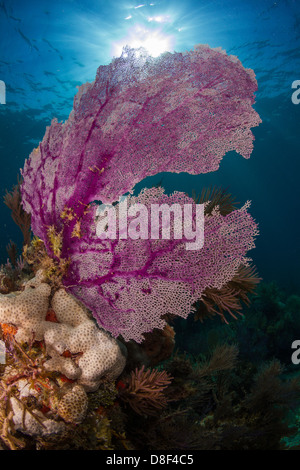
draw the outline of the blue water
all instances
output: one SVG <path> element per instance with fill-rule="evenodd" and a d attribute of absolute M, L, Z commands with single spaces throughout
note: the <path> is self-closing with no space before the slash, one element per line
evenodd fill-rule
<path fill-rule="evenodd" d="M 6 104 L 0 104 L 0 152 L 1 164 L 0 181 L 1 197 L 16 183 L 19 170 L 33 148 L 42 140 L 46 127 L 55 116 L 61 121 L 68 117 L 78 85 L 93 80 L 98 66 L 109 63 L 112 57 L 119 54 L 122 45 L 151 44 L 163 46 L 168 50 L 184 51 L 199 43 L 222 48 L 231 54 L 237 55 L 245 67 L 255 70 L 258 82 L 255 107 L 264 122 L 255 130 L 254 151 L 249 161 L 231 152 L 224 158 L 219 171 L 205 175 L 165 174 L 147 179 L 139 187 L 156 183 L 163 177 L 163 184 L 168 192 L 175 190 L 190 192 L 212 184 L 228 188 L 242 204 L 249 198 L 252 202 L 251 212 L 259 223 L 261 234 L 257 241 L 257 248 L 250 253 L 261 275 L 266 281 L 274 280 L 293 292 L 300 291 L 299 273 L 300 249 L 299 129 L 300 123 L 300 106 L 292 103 L 292 82 L 300 79 L 300 0 L 254 0 L 176 1 L 166 0 L 145 2 L 92 0 L 88 2 L 67 0 L 59 1 L 2 0 L 0 4 L 0 79 L 6 83 Z M 5 248 L 11 238 L 21 245 L 21 235 L 10 217 L 10 213 L 4 204 L 0 204 L 0 263 L 5 262 L 7 257 Z"/>

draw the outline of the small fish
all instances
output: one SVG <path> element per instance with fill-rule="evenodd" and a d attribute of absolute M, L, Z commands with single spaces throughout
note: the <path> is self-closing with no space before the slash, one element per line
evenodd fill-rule
<path fill-rule="evenodd" d="M 0 5 L 0 7 L 4 12 L 7 18 L 8 17 L 9 17 L 8 13 L 5 6 L 4 2 L 1 2 Z"/>
<path fill-rule="evenodd" d="M 13 17 L 12 15 L 9 15 L 10 18 L 15 21 L 21 22 L 21 19 Z"/>
<path fill-rule="evenodd" d="M 19 33 L 24 40 L 30 47 L 31 48 L 33 48 L 33 46 L 31 42 L 28 37 L 25 36 L 22 31 L 18 28 L 17 27 L 16 31 L 19 32 Z"/>

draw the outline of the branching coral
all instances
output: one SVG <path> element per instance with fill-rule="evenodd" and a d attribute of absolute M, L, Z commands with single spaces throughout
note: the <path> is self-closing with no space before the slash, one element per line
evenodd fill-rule
<path fill-rule="evenodd" d="M 210 186 L 209 188 L 203 188 L 200 194 L 197 195 L 195 191 L 193 191 L 193 198 L 196 204 L 205 204 L 205 214 L 211 214 L 213 209 L 217 206 L 219 210 L 222 215 L 226 215 L 230 213 L 237 208 L 238 205 L 233 196 L 225 190 L 214 186 Z"/>
<path fill-rule="evenodd" d="M 65 290 L 62 289 L 55 293 L 52 301 L 52 305 L 59 323 L 54 323 L 45 330 L 44 337 L 47 349 L 52 358 L 45 364 L 47 368 L 54 370 L 59 370 L 70 378 L 77 379 L 79 384 L 83 385 L 85 389 L 89 391 L 97 389 L 102 378 L 105 377 L 111 380 L 116 379 L 121 373 L 125 365 L 125 357 L 117 341 L 112 338 L 109 334 L 99 329 L 95 323 L 88 316 L 86 310 L 81 307 Z M 65 351 L 69 351 L 72 355 L 83 353 L 75 362 L 70 358 L 61 356 Z"/>
<path fill-rule="evenodd" d="M 237 346 L 231 346 L 224 344 L 216 347 L 211 358 L 203 363 L 198 364 L 193 374 L 194 378 L 199 380 L 203 377 L 211 375 L 214 373 L 221 371 L 233 369 L 236 364 L 237 360 L 238 350 Z"/>
<path fill-rule="evenodd" d="M 145 370 L 144 365 L 141 368 L 131 372 L 131 376 L 128 380 L 127 387 L 122 391 L 121 396 L 122 400 L 130 405 L 137 414 L 144 415 L 156 415 L 158 411 L 165 407 L 167 404 L 167 399 L 163 392 L 165 389 L 171 382 L 172 377 L 165 371 L 160 371 L 153 369 L 152 371 L 149 369 Z"/>
<path fill-rule="evenodd" d="M 201 321 L 208 316 L 211 316 L 217 314 L 221 316 L 223 320 L 227 323 L 225 315 L 227 313 L 236 319 L 237 318 L 235 314 L 241 314 L 242 308 L 242 302 L 247 305 L 250 303 L 248 295 L 253 292 L 261 279 L 258 275 L 255 267 L 241 265 L 231 280 L 219 289 L 213 288 L 206 288 L 200 301 L 195 304 L 194 318 Z"/>
<path fill-rule="evenodd" d="M 283 437 L 295 433 L 295 429 L 291 428 L 288 421 L 289 413 L 299 401 L 300 382 L 298 378 L 287 381 L 281 377 L 283 367 L 276 361 L 266 364 L 258 371 L 250 364 L 237 361 L 237 347 L 223 344 L 213 351 L 210 358 L 205 354 L 205 359 L 200 362 L 187 356 L 176 355 L 166 366 L 174 378 L 165 393 L 170 400 L 168 407 L 151 420 L 139 417 L 131 422 L 132 428 L 130 436 L 136 446 L 141 449 L 178 450 L 267 450 L 284 448 Z M 138 434 L 134 434 L 137 419 L 141 430 Z"/>

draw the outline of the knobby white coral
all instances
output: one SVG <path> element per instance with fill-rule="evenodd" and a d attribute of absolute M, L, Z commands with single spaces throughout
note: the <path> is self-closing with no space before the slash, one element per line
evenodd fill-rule
<path fill-rule="evenodd" d="M 13 412 L 13 424 L 15 429 L 31 436 L 47 436 L 60 434 L 66 430 L 65 423 L 80 424 L 86 415 L 88 404 L 87 394 L 81 385 L 73 384 L 69 384 L 59 389 L 56 393 L 52 393 L 50 402 L 51 408 L 46 414 L 33 406 L 28 409 L 22 400 L 29 397 L 34 397 L 38 398 L 39 393 L 30 383 L 27 378 L 22 378 L 14 382 L 14 386 L 19 391 L 18 398 L 12 395 L 9 399 L 11 408 Z M 7 379 L 10 374 L 14 375 L 15 371 L 13 368 L 9 371 Z M 63 421 L 57 420 L 57 416 L 61 417 Z"/>
<path fill-rule="evenodd" d="M 58 434 L 62 433 L 65 429 L 65 425 L 63 421 L 58 422 L 52 419 L 46 418 L 41 412 L 36 410 L 31 413 L 25 409 L 22 403 L 15 398 L 11 396 L 10 401 L 13 413 L 13 421 L 15 429 L 25 433 L 31 436 L 49 436 Z"/>
<path fill-rule="evenodd" d="M 34 278 L 26 283 L 24 291 L 0 296 L 0 322 L 12 324 L 18 328 L 15 338 L 19 342 L 28 342 L 34 340 L 44 340 L 47 353 L 51 358 L 45 362 L 46 369 L 60 372 L 69 378 L 74 380 L 87 391 L 95 391 L 103 378 L 114 380 L 121 374 L 126 362 L 123 346 L 106 332 L 99 329 L 82 305 L 63 289 L 58 290 L 54 295 L 51 304 L 56 316 L 58 323 L 47 321 L 46 316 L 49 309 L 51 290 L 50 286 L 44 281 L 42 273 L 38 272 Z M 67 352 L 69 357 L 62 355 Z"/>

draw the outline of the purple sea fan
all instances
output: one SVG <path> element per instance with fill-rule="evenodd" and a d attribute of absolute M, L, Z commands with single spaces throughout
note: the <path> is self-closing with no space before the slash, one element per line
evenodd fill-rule
<path fill-rule="evenodd" d="M 211 49 L 207 46 L 197 46 L 194 51 L 183 53 L 166 53 L 157 58 L 152 58 L 141 50 L 125 49 L 121 57 L 113 60 L 111 64 L 99 67 L 95 81 L 81 86 L 74 100 L 74 107 L 67 121 L 61 124 L 53 120 L 38 148 L 33 151 L 25 164 L 23 172 L 22 198 L 24 209 L 32 215 L 32 229 L 35 234 L 44 240 L 47 225 L 62 227 L 60 214 L 66 207 L 71 208 L 79 217 L 83 213 L 84 205 L 96 200 L 106 203 L 115 201 L 147 176 L 166 171 L 196 174 L 217 170 L 221 159 L 229 150 L 235 150 L 246 158 L 250 156 L 253 145 L 253 136 L 250 128 L 259 125 L 260 119 L 252 106 L 257 85 L 253 71 L 243 67 L 239 60 L 220 51 Z"/>
<path fill-rule="evenodd" d="M 191 241 L 184 236 L 180 239 L 174 239 L 174 219 L 171 217 L 171 239 L 150 239 L 150 222 L 149 226 L 149 239 L 120 239 L 118 231 L 116 239 L 98 239 L 96 232 L 96 205 L 87 216 L 83 231 L 89 234 L 75 240 L 70 244 L 68 253 L 71 259 L 71 263 L 68 274 L 65 279 L 65 285 L 70 286 L 74 295 L 85 303 L 95 316 L 100 326 L 109 331 L 115 336 L 122 335 L 125 340 L 133 339 L 138 342 L 143 341 L 143 334 L 157 328 L 162 328 L 166 325 L 162 315 L 169 314 L 186 318 L 191 311 L 193 303 L 200 299 L 203 292 L 207 287 L 220 288 L 231 280 L 241 264 L 247 264 L 246 254 L 254 245 L 254 239 L 257 233 L 257 226 L 247 211 L 247 205 L 223 217 L 216 208 L 211 215 L 205 215 L 204 226 L 204 246 L 199 250 L 187 250 L 186 244 Z M 143 189 L 139 196 L 127 198 L 128 209 L 139 202 L 149 209 L 148 223 L 150 219 L 150 209 L 154 204 L 171 206 L 176 204 L 182 208 L 188 204 L 193 207 L 193 218 L 192 225 L 195 230 L 195 202 L 183 193 L 176 192 L 168 197 L 162 188 Z"/>
<path fill-rule="evenodd" d="M 60 256 L 71 260 L 70 269 L 63 282 L 91 309 L 99 324 L 116 336 L 122 334 L 125 339 L 143 340 L 143 333 L 165 326 L 161 316 L 166 313 L 187 316 L 193 303 L 199 298 L 206 287 L 220 287 L 233 277 L 239 265 L 246 262 L 245 255 L 254 245 L 253 241 L 257 231 L 256 224 L 248 213 L 246 206 L 223 217 L 215 210 L 211 216 L 205 218 L 205 246 L 196 253 L 186 251 L 183 240 L 98 240 L 95 227 L 96 207 L 94 200 L 109 204 L 132 190 L 135 184 L 147 176 L 164 171 L 198 173 L 214 172 L 227 151 L 235 150 L 246 158 L 252 153 L 253 137 L 250 128 L 259 124 L 260 118 L 252 107 L 257 86 L 253 71 L 244 68 L 236 58 L 205 46 L 197 46 L 193 52 L 165 54 L 158 58 L 149 57 L 144 51 L 125 48 L 121 57 L 113 60 L 111 64 L 99 67 L 95 82 L 81 86 L 74 100 L 74 107 L 67 121 L 61 124 L 53 120 L 38 148 L 32 152 L 23 169 L 22 200 L 24 208 L 31 216 L 33 233 L 43 240 L 50 256 L 55 256 L 49 240 L 49 226 L 62 235 L 62 246 Z M 150 207 L 151 203 L 191 203 L 191 199 L 179 193 L 169 196 L 157 189 L 143 192 L 136 201 Z M 130 205 L 136 199 L 129 198 Z"/>

